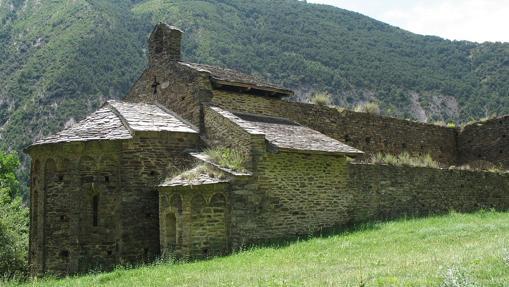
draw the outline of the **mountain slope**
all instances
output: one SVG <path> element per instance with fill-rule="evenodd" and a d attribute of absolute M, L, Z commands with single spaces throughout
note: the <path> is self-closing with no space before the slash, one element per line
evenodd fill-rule
<path fill-rule="evenodd" d="M 361 101 L 375 100 L 380 102 L 384 114 L 423 120 L 441 119 L 463 121 L 496 113 L 509 113 L 509 44 L 497 43 L 478 44 L 464 41 L 449 41 L 434 37 L 416 35 L 353 12 L 327 6 L 316 5 L 294 0 L 255 0 L 251 1 L 233 0 L 170 0 L 84 0 L 62 1 L 40 0 L 0 0 L 0 128 L 0 138 L 3 145 L 17 149 L 44 135 L 57 130 L 90 112 L 107 98 L 121 98 L 145 65 L 146 39 L 154 23 L 164 21 L 180 27 L 186 32 L 184 40 L 184 56 L 185 60 L 230 67 L 258 75 L 297 90 L 297 100 L 306 100 L 313 91 L 327 91 L 333 95 L 335 104 L 349 106 Z"/>
<path fill-rule="evenodd" d="M 139 26 L 132 19 L 119 12 L 119 8 L 99 1 L 92 2 L 81 0 L 69 1 L 28 1 L 15 8 L 2 28 L 0 35 L 6 35 L 3 44 L 0 66 L 0 116 L 1 136 L 4 143 L 17 149 L 30 142 L 32 138 L 59 129 L 70 119 L 83 117 L 107 98 L 118 98 L 123 95 L 144 65 L 143 40 L 138 38 L 139 33 L 128 29 Z"/>

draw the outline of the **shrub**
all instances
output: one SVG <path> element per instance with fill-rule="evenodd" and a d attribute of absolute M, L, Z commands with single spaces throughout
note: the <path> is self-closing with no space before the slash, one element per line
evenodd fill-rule
<path fill-rule="evenodd" d="M 246 171 L 245 164 L 246 166 L 246 157 L 240 152 L 236 150 L 230 148 L 220 147 L 216 147 L 205 150 L 205 154 L 207 154 L 213 162 L 217 163 L 219 166 L 227 168 L 235 171 L 242 172 Z"/>
<path fill-rule="evenodd" d="M 379 115 L 380 113 L 380 108 L 378 104 L 379 103 L 371 102 L 367 102 L 369 103 L 359 104 L 354 107 L 354 111 L 358 112 L 362 112 L 375 115 Z"/>
<path fill-rule="evenodd" d="M 0 151 L 0 278 L 6 278 L 21 277 L 25 275 L 27 270 L 28 230 L 29 214 L 28 210 L 23 204 L 20 193 L 20 184 L 16 177 L 15 172 L 19 164 L 19 160 L 15 154 L 6 154 Z"/>
<path fill-rule="evenodd" d="M 377 164 L 385 164 L 399 166 L 429 167 L 434 168 L 439 168 L 439 163 L 433 159 L 429 154 L 418 156 L 413 156 L 406 152 L 397 155 L 378 153 L 372 156 L 367 162 Z"/>
<path fill-rule="evenodd" d="M 331 97 L 329 93 L 325 92 L 319 92 L 321 93 L 316 93 L 312 95 L 311 100 L 310 98 L 311 103 L 321 106 L 326 106 L 331 105 Z"/>

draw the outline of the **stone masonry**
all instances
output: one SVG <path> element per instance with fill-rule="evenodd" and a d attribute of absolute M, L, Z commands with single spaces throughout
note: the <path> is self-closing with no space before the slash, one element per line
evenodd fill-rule
<path fill-rule="evenodd" d="M 233 70 L 182 61 L 181 50 L 182 31 L 160 22 L 149 37 L 149 65 L 123 101 L 109 101 L 82 121 L 58 133 L 36 141 L 26 151 L 32 157 L 31 178 L 30 270 L 32 275 L 54 274 L 59 276 L 97 270 L 111 270 L 115 265 L 149 262 L 160 257 L 191 259 L 222 255 L 251 244 L 315 233 L 324 230 L 375 220 L 443 213 L 450 211 L 469 212 L 484 208 L 509 209 L 509 174 L 448 169 L 452 165 L 487 163 L 505 168 L 509 165 L 509 116 L 469 125 L 463 129 L 449 128 L 291 101 L 292 91 Z M 351 163 L 351 158 L 365 158 L 375 153 L 398 154 L 405 151 L 417 155 L 429 154 L 443 166 L 438 169 Z M 232 170 L 215 162 L 205 151 L 210 148 L 228 148 L 238 152 L 245 160 L 245 170 Z"/>

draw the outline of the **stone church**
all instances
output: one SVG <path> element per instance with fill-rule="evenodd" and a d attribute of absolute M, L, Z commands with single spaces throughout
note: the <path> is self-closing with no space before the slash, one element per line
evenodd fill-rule
<path fill-rule="evenodd" d="M 497 131 L 486 135 L 499 138 L 490 148 L 476 142 L 480 130 L 477 126 L 460 131 L 453 129 L 290 101 L 293 91 L 233 70 L 181 61 L 181 30 L 163 23 L 156 26 L 149 38 L 149 64 L 123 101 L 108 101 L 82 121 L 51 136 L 38 140 L 26 150 L 32 158 L 31 177 L 31 215 L 29 261 L 32 275 L 48 273 L 61 275 L 111 269 L 116 265 L 149 262 L 159 257 L 171 257 L 188 259 L 224 255 L 245 245 L 317 232 L 325 228 L 343 226 L 378 218 L 392 218 L 403 214 L 420 215 L 451 210 L 470 211 L 485 207 L 503 209 L 509 206 L 508 176 L 481 172 L 383 167 L 350 163 L 350 158 L 363 157 L 376 152 L 430 154 L 443 165 L 447 166 L 481 160 L 508 164 L 508 158 L 497 151 L 506 147 L 509 119 L 504 117 L 483 126 L 495 126 Z M 204 151 L 215 146 L 238 151 L 245 159 L 245 169 L 240 171 L 227 168 L 212 160 Z M 193 171 L 195 176 L 183 176 Z"/>

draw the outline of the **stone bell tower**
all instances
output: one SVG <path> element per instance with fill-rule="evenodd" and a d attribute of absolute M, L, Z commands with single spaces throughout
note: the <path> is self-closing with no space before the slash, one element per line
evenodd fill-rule
<path fill-rule="evenodd" d="M 169 25 L 165 23 L 158 23 L 149 37 L 149 65 L 153 66 L 160 62 L 173 61 L 181 61 L 181 41 L 183 32 L 179 29 L 175 27 Z"/>

